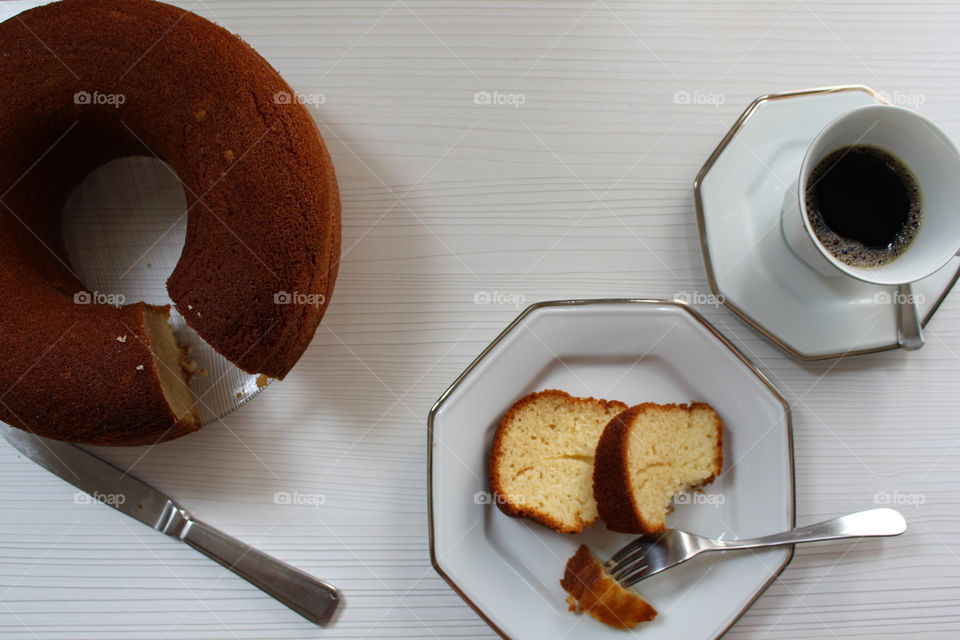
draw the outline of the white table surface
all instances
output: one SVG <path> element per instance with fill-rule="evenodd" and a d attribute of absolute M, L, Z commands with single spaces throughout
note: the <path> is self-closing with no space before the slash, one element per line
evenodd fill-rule
<path fill-rule="evenodd" d="M 75 490 L 0 442 L 0 635 L 6 638 L 494 638 L 494 634 L 429 565 L 426 521 L 426 415 L 436 398 L 518 311 L 512 304 L 474 304 L 477 291 L 509 293 L 524 303 L 571 297 L 672 297 L 681 291 L 707 291 L 693 208 L 691 182 L 705 159 L 746 105 L 759 94 L 833 84 L 865 83 L 915 106 L 960 140 L 960 5 L 946 2 L 476 2 L 178 1 L 244 37 L 302 94 L 323 94 L 325 103 L 313 108 L 336 164 L 344 205 L 344 257 L 335 297 L 311 346 L 292 374 L 236 413 L 193 436 L 156 448 L 137 464 L 137 473 L 177 497 L 199 517 L 262 549 L 340 586 L 346 603 L 336 623 L 320 630 L 184 545 L 151 531 L 104 506 L 74 503 Z M 790 359 L 721 307 L 701 311 L 768 374 L 792 405 L 795 433 L 798 524 L 875 506 L 878 493 L 900 500 L 911 530 L 898 539 L 799 547 L 792 564 L 727 635 L 731 638 L 921 637 L 956 638 L 960 627 L 960 433 L 956 417 L 960 408 L 960 299 L 953 293 L 927 328 L 928 345 L 917 353 L 891 352 L 808 365 Z M 274 505 L 276 491 L 310 493 L 321 506 Z M 474 104 L 480 90 L 523 97 L 519 106 Z M 138 188 L 121 181 L 103 210 L 117 212 Z M 3 17 L 27 3 L 5 3 Z"/>

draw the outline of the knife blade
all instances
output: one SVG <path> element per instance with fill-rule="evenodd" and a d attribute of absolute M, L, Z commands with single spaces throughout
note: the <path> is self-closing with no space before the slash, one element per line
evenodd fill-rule
<path fill-rule="evenodd" d="M 77 445 L 43 438 L 0 422 L 0 434 L 16 449 L 36 463 L 89 495 L 95 500 L 112 507 L 160 532 L 179 539 L 241 577 L 315 624 L 322 625 L 330 621 L 343 597 L 337 588 L 256 549 L 195 518 L 171 498 L 130 474 Z"/>

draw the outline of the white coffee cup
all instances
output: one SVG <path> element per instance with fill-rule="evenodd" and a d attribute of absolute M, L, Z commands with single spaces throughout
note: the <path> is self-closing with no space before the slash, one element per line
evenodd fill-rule
<path fill-rule="evenodd" d="M 847 275 L 873 284 L 896 285 L 909 283 L 925 278 L 943 267 L 960 249 L 960 154 L 950 139 L 928 119 L 908 109 L 890 105 L 877 104 L 859 107 L 839 116 L 820 131 L 806 151 L 798 179 L 787 189 L 781 213 L 782 233 L 791 249 L 812 268 L 824 276 Z M 820 241 L 811 225 L 804 192 L 811 173 L 821 160 L 839 148 L 861 144 L 879 147 L 901 160 L 911 171 L 919 183 L 922 200 L 921 224 L 912 241 L 899 256 L 879 266 L 869 267 L 849 265 L 836 258 Z"/>

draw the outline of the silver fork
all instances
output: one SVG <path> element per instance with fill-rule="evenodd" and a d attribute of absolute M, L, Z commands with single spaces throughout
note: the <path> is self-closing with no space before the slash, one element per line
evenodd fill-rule
<path fill-rule="evenodd" d="M 642 535 L 619 550 L 604 564 L 620 584 L 629 587 L 646 578 L 677 565 L 705 552 L 749 549 L 848 538 L 896 536 L 907 530 L 906 521 L 898 511 L 888 508 L 879 508 L 846 515 L 815 524 L 761 537 L 737 540 L 714 540 L 680 530 L 670 529 L 660 533 Z"/>

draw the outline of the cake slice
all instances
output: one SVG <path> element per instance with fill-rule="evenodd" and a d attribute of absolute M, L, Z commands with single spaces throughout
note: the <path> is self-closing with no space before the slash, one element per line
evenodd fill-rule
<path fill-rule="evenodd" d="M 545 390 L 527 395 L 516 402 L 503 416 L 495 435 L 489 459 L 489 478 L 494 501 L 503 512 L 511 516 L 526 516 L 560 532 L 578 533 L 595 522 L 599 516 L 593 494 L 594 455 L 600 436 L 609 420 L 629 406 L 621 402 L 590 398 L 578 398 L 558 390 Z"/>
<path fill-rule="evenodd" d="M 722 423 L 715 411 L 705 403 L 692 403 L 687 405 L 643 403 L 618 414 L 606 427 L 597 446 L 593 483 L 593 490 L 600 516 L 610 530 L 631 533 L 646 533 L 663 531 L 666 527 L 666 515 L 673 496 L 681 491 L 709 484 L 720 473 L 722 465 Z"/>
<path fill-rule="evenodd" d="M 603 623 L 620 629 L 632 629 L 642 622 L 653 620 L 657 614 L 656 609 L 634 592 L 620 585 L 605 569 L 585 545 L 580 545 L 576 553 L 567 561 L 561 587 L 570 594 L 566 599 L 570 611 L 584 612 Z"/>

